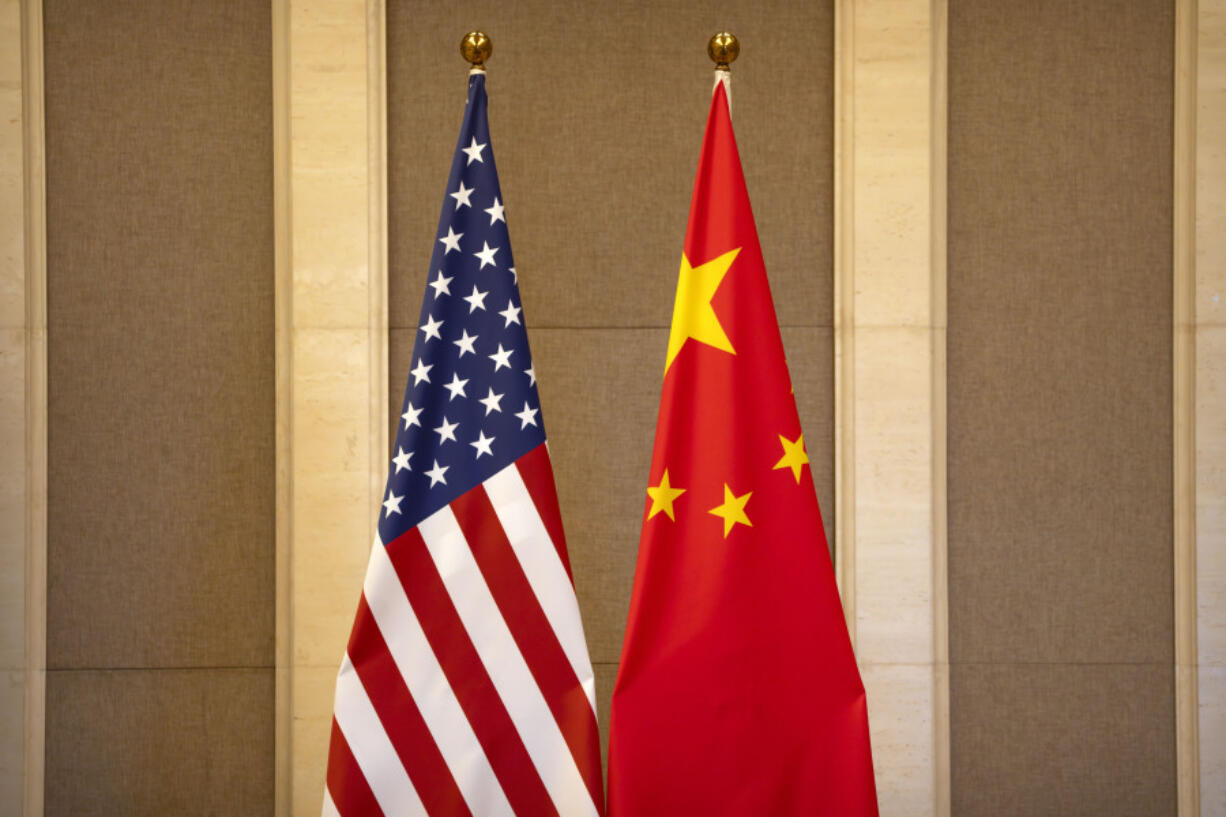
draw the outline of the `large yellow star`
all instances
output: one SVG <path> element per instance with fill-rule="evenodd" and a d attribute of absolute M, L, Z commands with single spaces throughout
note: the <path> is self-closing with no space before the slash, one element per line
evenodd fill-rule
<path fill-rule="evenodd" d="M 783 457 L 774 465 L 772 469 L 791 468 L 798 485 L 803 465 L 810 462 L 804 448 L 803 433 L 795 441 L 791 441 L 782 435 L 778 436 L 784 451 Z"/>
<path fill-rule="evenodd" d="M 752 491 L 740 496 L 735 496 L 727 484 L 724 484 L 724 503 L 708 511 L 711 514 L 724 518 L 724 535 L 726 539 L 735 524 L 741 524 L 752 527 L 752 523 L 747 516 L 744 509 L 746 504 L 752 495 Z"/>
<path fill-rule="evenodd" d="M 692 267 L 684 252 L 681 264 L 665 368 L 666 373 L 685 342 L 690 339 L 706 344 L 731 354 L 735 352 L 711 304 L 711 300 L 740 250 L 736 248 L 696 267 Z"/>
<path fill-rule="evenodd" d="M 669 518 L 675 521 L 673 503 L 686 489 L 672 487 L 669 482 L 668 470 L 665 469 L 659 485 L 654 487 L 648 486 L 647 492 L 652 501 L 652 505 L 648 513 L 648 520 L 661 511 L 665 512 Z"/>

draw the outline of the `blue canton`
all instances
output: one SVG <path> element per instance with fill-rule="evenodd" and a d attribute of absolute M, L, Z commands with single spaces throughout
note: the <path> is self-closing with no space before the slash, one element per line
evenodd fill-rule
<path fill-rule="evenodd" d="M 426 289 L 379 524 L 381 541 L 389 543 L 546 440 L 488 125 L 484 74 L 470 75 L 467 105 L 445 196 Z"/>

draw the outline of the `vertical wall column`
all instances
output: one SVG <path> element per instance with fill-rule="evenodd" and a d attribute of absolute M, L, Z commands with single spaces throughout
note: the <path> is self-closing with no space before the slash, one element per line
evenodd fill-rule
<path fill-rule="evenodd" d="M 945 587 L 944 368 L 945 3 L 941 0 L 843 0 L 837 5 L 836 280 L 836 553 L 842 593 L 867 692 L 879 799 L 883 815 L 940 815 L 949 813 L 948 666 Z"/>
<path fill-rule="evenodd" d="M 1175 5 L 1174 62 L 1173 193 L 1172 381 L 1173 459 L 1173 566 L 1177 811 L 1183 817 L 1200 814 L 1198 711 L 1196 560 L 1196 287 L 1196 114 L 1198 90 L 1197 53 L 1197 0 L 1177 0 Z"/>
<path fill-rule="evenodd" d="M 1201 0 L 1184 4 L 1195 18 L 1195 107 L 1194 288 L 1193 326 L 1181 328 L 1193 338 L 1195 359 L 1194 400 L 1195 557 L 1192 578 L 1195 584 L 1197 650 L 1195 671 L 1198 681 L 1199 801 L 1201 817 L 1226 817 L 1226 547 L 1222 547 L 1226 537 L 1226 1 Z"/>
<path fill-rule="evenodd" d="M 0 450 L 6 453 L 0 461 L 0 781 L 0 813 L 32 816 L 42 814 L 44 741 L 46 533 L 46 290 L 43 152 L 41 1 L 1 0 L 0 5 Z"/>
<path fill-rule="evenodd" d="M 278 497 L 276 814 L 317 815 L 321 804 L 335 678 L 354 614 L 373 536 L 386 462 L 386 340 L 383 136 L 383 4 L 378 0 L 340 4 L 311 0 L 274 0 L 274 81 L 277 236 L 277 404 Z"/>

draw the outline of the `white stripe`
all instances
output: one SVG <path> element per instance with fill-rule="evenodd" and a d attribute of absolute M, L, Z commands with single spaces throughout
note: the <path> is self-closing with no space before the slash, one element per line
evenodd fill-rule
<path fill-rule="evenodd" d="M 337 680 L 334 714 L 338 725 L 366 781 L 385 815 L 426 814 L 424 807 L 377 715 L 347 653 L 343 660 Z"/>
<path fill-rule="evenodd" d="M 487 480 L 484 485 L 498 518 L 543 610 L 595 712 L 595 684 L 575 592 L 569 577 L 518 468 L 512 464 Z"/>
<path fill-rule="evenodd" d="M 376 537 L 364 585 L 365 598 L 391 654 L 442 756 L 470 810 L 475 814 L 514 817 L 514 813 L 489 763 L 432 650 L 382 543 Z"/>
<path fill-rule="evenodd" d="M 325 785 L 323 803 L 321 813 L 321 817 L 340 817 L 339 812 Z"/>
<path fill-rule="evenodd" d="M 513 638 L 480 572 L 473 555 L 450 507 L 446 506 L 419 524 L 419 529 L 464 626 L 559 813 L 567 815 L 596 815 L 597 811 L 563 735 Z"/>

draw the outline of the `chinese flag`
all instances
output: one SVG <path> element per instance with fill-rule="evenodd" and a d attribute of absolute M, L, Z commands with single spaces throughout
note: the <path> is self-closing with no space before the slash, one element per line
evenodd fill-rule
<path fill-rule="evenodd" d="M 844 622 L 772 300 L 731 123 L 723 82 L 713 94 L 695 185 L 681 263 L 628 625 L 612 701 L 609 777 L 609 817 L 660 815 L 877 815 L 864 691 Z"/>

